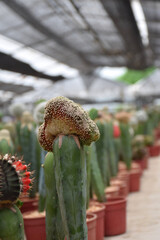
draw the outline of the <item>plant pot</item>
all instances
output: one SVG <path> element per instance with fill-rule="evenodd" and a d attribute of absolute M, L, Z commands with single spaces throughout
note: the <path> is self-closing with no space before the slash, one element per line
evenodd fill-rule
<path fill-rule="evenodd" d="M 22 213 L 28 212 L 29 211 L 33 211 L 38 209 L 38 197 L 36 196 L 35 198 L 31 198 L 25 197 L 20 198 L 20 201 L 24 202 L 23 203 L 22 207 L 20 209 Z"/>
<path fill-rule="evenodd" d="M 150 146 L 149 145 L 148 150 L 150 157 L 154 157 L 159 156 L 160 152 L 160 145 L 152 145 L 154 146 Z"/>
<path fill-rule="evenodd" d="M 96 240 L 96 226 L 97 218 L 96 214 L 94 214 L 88 213 L 87 216 L 87 221 L 88 235 L 88 240 Z"/>
<path fill-rule="evenodd" d="M 121 171 L 128 169 L 126 168 L 126 164 L 124 162 L 120 161 L 118 164 L 118 170 Z"/>
<path fill-rule="evenodd" d="M 126 195 L 128 195 L 130 186 L 130 179 L 129 172 L 126 170 L 122 171 L 120 171 L 117 176 L 117 178 L 125 182 L 126 186 Z"/>
<path fill-rule="evenodd" d="M 126 197 L 128 194 L 127 183 L 123 180 L 121 180 L 117 178 L 118 179 L 111 179 L 110 184 L 112 186 L 118 186 L 119 188 L 119 196 L 124 197 Z"/>
<path fill-rule="evenodd" d="M 141 159 L 134 160 L 134 162 L 140 165 L 142 172 L 143 170 L 148 168 L 148 155 L 146 155 Z"/>
<path fill-rule="evenodd" d="M 45 222 L 45 214 L 43 213 L 39 213 L 36 209 L 36 211 L 25 212 L 23 215 L 24 223 L 25 232 L 27 240 L 46 240 Z"/>
<path fill-rule="evenodd" d="M 137 169 L 131 169 L 129 173 L 130 175 L 130 183 L 129 192 L 136 192 L 140 190 L 140 184 L 141 174 L 141 170 Z"/>
<path fill-rule="evenodd" d="M 104 238 L 104 228 L 105 212 L 105 206 L 102 204 L 94 202 L 91 202 L 89 209 L 88 208 L 87 213 L 92 213 L 97 215 L 96 230 L 96 240 L 103 240 Z"/>
<path fill-rule="evenodd" d="M 119 187 L 117 186 L 110 186 L 105 189 L 106 196 L 107 198 L 114 197 L 118 197 L 119 195 Z"/>
<path fill-rule="evenodd" d="M 126 232 L 126 198 L 120 197 L 118 198 L 112 198 L 108 199 L 106 203 L 104 203 L 105 207 L 106 207 L 105 214 L 105 236 L 112 236 L 122 234 Z"/>

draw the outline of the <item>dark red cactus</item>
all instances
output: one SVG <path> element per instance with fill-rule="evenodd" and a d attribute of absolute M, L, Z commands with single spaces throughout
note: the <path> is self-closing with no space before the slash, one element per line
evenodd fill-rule
<path fill-rule="evenodd" d="M 116 124 L 114 124 L 113 129 L 113 134 L 114 138 L 119 138 L 121 133 L 120 130 L 119 126 Z"/>
<path fill-rule="evenodd" d="M 7 204 L 11 204 L 17 200 L 22 193 L 26 194 L 27 192 L 30 188 L 31 181 L 30 177 L 31 173 L 27 170 L 28 166 L 24 164 L 24 162 L 16 157 L 14 156 L 5 155 L 4 157 L 0 156 L 0 205 Z"/>

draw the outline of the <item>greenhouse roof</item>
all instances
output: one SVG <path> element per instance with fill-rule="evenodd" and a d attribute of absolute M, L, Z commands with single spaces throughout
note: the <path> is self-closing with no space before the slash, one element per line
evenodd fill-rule
<path fill-rule="evenodd" d="M 29 0 L 25 1 L 19 0 L 2 0 L 0 3 L 0 34 L 7 37 L 15 40 L 26 46 L 37 50 L 73 68 L 79 69 L 84 72 L 89 72 L 100 66 L 126 66 L 135 69 L 142 69 L 155 64 L 159 67 L 159 58 L 155 51 L 159 49 L 156 42 L 159 34 L 158 23 L 158 18 L 156 21 L 156 14 L 159 8 L 157 1 L 152 1 L 146 0 L 141 2 L 147 20 L 148 32 L 145 37 L 145 42 L 140 29 L 143 19 L 137 19 L 134 8 L 134 3 L 139 4 L 138 0 L 85 0 L 78 1 L 72 0 Z M 148 36 L 150 41 L 148 42 Z"/>

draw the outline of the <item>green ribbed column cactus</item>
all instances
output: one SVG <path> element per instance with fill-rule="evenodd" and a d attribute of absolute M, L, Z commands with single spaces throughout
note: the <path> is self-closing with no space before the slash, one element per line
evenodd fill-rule
<path fill-rule="evenodd" d="M 57 238 L 53 235 L 53 228 L 57 227 L 61 228 L 61 232 L 64 231 L 67 240 L 87 240 L 86 211 L 86 159 L 83 145 L 90 145 L 92 141 L 96 141 L 99 137 L 99 132 L 94 122 L 89 117 L 87 113 L 78 105 L 66 98 L 62 97 L 58 97 L 50 100 L 47 104 L 45 110 L 44 122 L 39 129 L 39 142 L 44 149 L 53 153 L 53 168 L 46 167 L 46 162 L 44 163 L 45 181 L 50 179 L 49 184 L 53 190 L 56 186 L 56 193 L 54 189 L 53 192 L 55 199 L 51 198 L 50 192 L 47 190 L 46 201 L 48 205 L 48 211 L 46 207 L 46 213 L 48 217 L 48 221 L 46 221 L 47 229 L 47 240 L 56 239 L 64 240 L 64 236 Z M 58 201 L 61 217 L 56 220 L 57 214 L 52 207 L 55 202 L 53 201 Z M 52 230 L 49 225 L 49 221 L 52 226 Z M 56 200 L 56 196 L 58 196 L 58 200 Z"/>
<path fill-rule="evenodd" d="M 2 158 L 1 156 L 0 161 L 0 239 L 3 240 L 24 240 L 24 229 L 23 218 L 19 209 L 17 206 L 17 202 L 19 197 L 22 192 L 25 193 L 29 190 L 30 186 L 29 185 L 31 182 L 30 176 L 30 172 L 27 171 L 27 166 L 23 164 L 23 162 L 15 157 L 13 156 L 11 157 L 6 155 L 6 156 Z"/>
<path fill-rule="evenodd" d="M 101 173 L 98 162 L 97 157 L 96 146 L 94 142 L 90 145 L 92 146 L 89 146 L 90 150 L 91 159 L 90 163 L 91 167 L 91 184 L 93 191 L 94 192 L 96 196 L 98 201 L 101 202 L 105 202 L 106 198 L 105 193 L 105 185 L 104 185 Z"/>
<path fill-rule="evenodd" d="M 20 143 L 24 160 L 27 163 L 25 164 L 30 164 L 30 168 L 33 173 L 33 175 L 35 178 L 35 180 L 29 195 L 31 198 L 35 197 L 35 195 L 38 190 L 39 168 L 40 170 L 40 157 L 38 149 L 38 146 L 40 151 L 40 147 L 37 138 L 36 134 L 35 129 L 32 123 L 33 120 L 31 114 L 28 112 L 24 112 L 22 116 L 22 120 L 20 132 Z"/>
<path fill-rule="evenodd" d="M 96 119 L 96 123 L 98 127 L 100 133 L 100 137 L 98 141 L 97 140 L 96 145 L 97 157 L 98 161 L 102 176 L 105 187 L 109 185 L 110 179 L 110 170 L 109 161 L 109 157 L 107 153 L 107 144 L 106 142 L 108 141 L 107 136 L 107 124 L 105 120 L 101 119 Z"/>

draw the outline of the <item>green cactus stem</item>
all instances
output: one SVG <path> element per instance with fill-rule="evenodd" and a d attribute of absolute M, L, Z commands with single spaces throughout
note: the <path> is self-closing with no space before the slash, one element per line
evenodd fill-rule
<path fill-rule="evenodd" d="M 1 130 L 0 131 L 0 154 L 4 155 L 8 153 L 13 154 L 14 149 L 12 141 L 10 135 L 9 131 L 7 129 L 3 129 Z"/>
<path fill-rule="evenodd" d="M 53 150 L 55 158 L 55 171 L 56 185 L 63 223 L 67 240 L 87 240 L 86 212 L 86 166 L 85 155 L 83 147 L 79 145 L 75 142 L 75 137 L 69 136 L 64 136 L 62 140 L 62 144 L 60 147 L 61 137 L 57 137 L 57 138 L 54 142 L 53 146 Z"/>
<path fill-rule="evenodd" d="M 49 183 L 51 188 L 57 190 L 53 192 L 54 196 L 58 195 L 58 201 L 63 225 L 58 217 L 56 223 L 65 233 L 67 240 L 87 240 L 86 211 L 86 159 L 83 145 L 90 145 L 92 141 L 96 141 L 99 137 L 99 132 L 95 123 L 91 120 L 86 112 L 78 105 L 66 98 L 62 97 L 58 97 L 50 100 L 46 105 L 44 119 L 45 122 L 39 127 L 39 142 L 44 149 L 53 153 L 53 168 L 47 168 L 44 162 L 45 178 L 50 179 Z M 53 206 L 57 198 L 48 199 L 48 193 L 46 200 L 50 206 Z M 50 219 L 54 220 L 56 215 L 54 209 L 52 208 L 52 213 L 47 213 Z M 46 229 L 50 229 L 48 225 Z M 56 238 L 62 240 L 64 238 Z M 52 229 L 49 230 L 53 233 Z M 55 181 L 53 176 L 53 175 L 55 176 Z M 45 211 L 49 211 L 49 209 Z"/>
<path fill-rule="evenodd" d="M 3 240 L 24 240 L 24 227 L 23 218 L 19 208 L 15 205 L 14 204 L 12 208 L 7 208 L 7 207 L 0 209 L 0 239 Z"/>
<path fill-rule="evenodd" d="M 98 162 L 97 157 L 96 146 L 94 142 L 87 148 L 89 148 L 91 157 L 91 162 L 90 160 L 91 168 L 91 184 L 93 191 L 94 192 L 96 196 L 98 201 L 100 202 L 104 202 L 106 201 L 105 192 L 105 188 L 102 177 Z"/>
<path fill-rule="evenodd" d="M 32 118 L 29 112 L 24 112 L 22 118 L 22 122 L 20 132 L 20 142 L 22 150 L 22 153 L 24 157 L 24 162 L 25 160 L 26 164 L 30 164 L 30 168 L 33 173 L 34 173 L 33 177 L 35 177 L 35 180 L 29 195 L 31 198 L 35 197 L 36 193 L 38 190 L 38 185 L 40 166 L 40 146 L 38 142 L 36 134 L 35 129 L 31 121 L 32 121 Z"/>
<path fill-rule="evenodd" d="M 86 171 L 87 173 L 86 186 L 87 184 L 86 189 L 86 207 L 88 210 L 90 198 L 91 192 L 91 153 L 90 146 L 84 146 L 85 155 L 86 159 Z"/>
<path fill-rule="evenodd" d="M 98 141 L 97 140 L 96 145 L 97 157 L 98 161 L 102 176 L 105 187 L 109 185 L 110 179 L 109 159 L 108 157 L 106 144 L 107 138 L 107 125 L 105 121 L 103 120 L 97 119 L 96 122 L 97 125 L 100 133 L 100 137 Z"/>
<path fill-rule="evenodd" d="M 131 168 L 132 156 L 131 140 L 131 136 L 129 130 L 129 124 L 127 123 L 120 122 L 121 138 L 120 136 L 121 140 L 121 144 L 122 154 L 122 159 L 125 163 L 128 170 Z"/>
<path fill-rule="evenodd" d="M 45 204 L 46 210 L 46 230 L 47 240 L 64 240 L 65 234 L 63 228 L 62 219 L 59 204 L 58 197 L 56 189 L 55 170 L 55 161 L 53 153 L 50 152 L 49 154 L 48 152 L 45 158 L 44 169 L 45 182 L 46 190 L 46 206 Z"/>
<path fill-rule="evenodd" d="M 12 157 L 5 155 L 5 157 L 1 157 L 0 160 L 0 239 L 3 240 L 24 240 L 24 229 L 23 218 L 19 209 L 16 205 L 17 201 L 19 197 L 22 192 L 26 193 L 29 188 L 30 188 L 29 184 L 31 183 L 30 174 L 31 173 L 27 171 L 27 166 L 23 164 L 22 160 L 16 159 L 13 155 Z"/>

